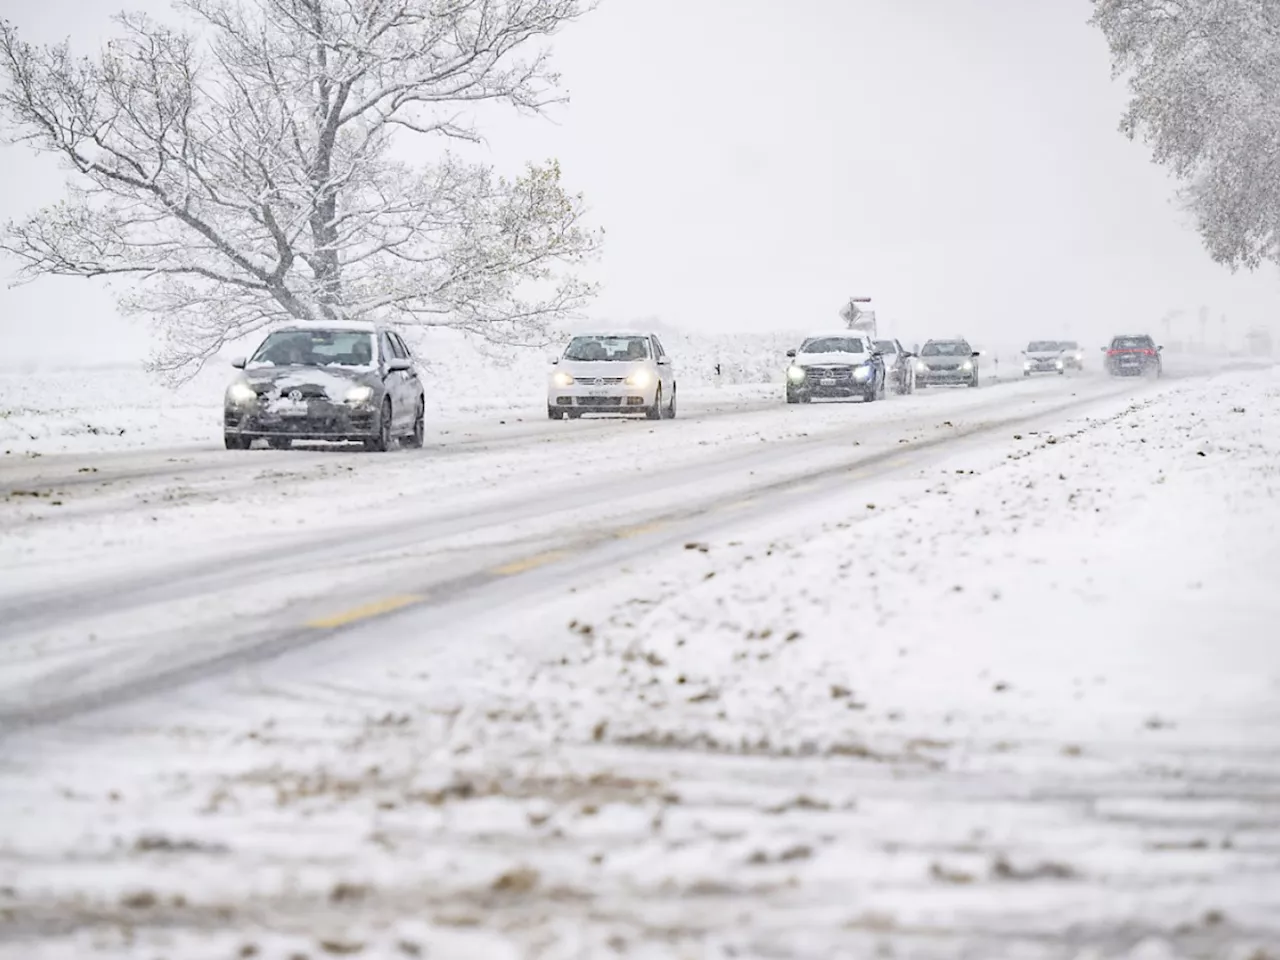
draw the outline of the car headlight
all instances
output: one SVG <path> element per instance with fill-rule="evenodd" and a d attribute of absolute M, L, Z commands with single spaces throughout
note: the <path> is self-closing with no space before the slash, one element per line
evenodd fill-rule
<path fill-rule="evenodd" d="M 857 367 L 854 371 L 854 375 L 855 379 L 864 380 L 869 378 L 872 374 L 872 368 L 868 365 L 867 365 Z"/>
<path fill-rule="evenodd" d="M 553 374 L 553 382 L 555 386 L 562 387 L 567 387 L 573 385 L 575 381 L 573 376 L 561 371 L 558 371 Z"/>
<path fill-rule="evenodd" d="M 626 378 L 625 385 L 633 387 L 644 388 L 651 384 L 653 379 L 651 373 L 647 370 L 639 370 Z"/>
<path fill-rule="evenodd" d="M 257 394 L 255 390 L 246 383 L 234 383 L 227 389 L 226 398 L 229 403 L 236 405 L 241 405 L 251 403 L 257 401 Z"/>
<path fill-rule="evenodd" d="M 1064 363 L 1062 360 L 1058 360 L 1056 363 L 1057 368 L 1061 369 L 1064 368 Z"/>
<path fill-rule="evenodd" d="M 787 373 L 788 379 L 794 382 L 802 382 L 805 378 L 806 374 L 804 368 L 793 365 L 788 369 Z"/>
<path fill-rule="evenodd" d="M 916 370 L 919 372 L 927 372 L 928 368 L 927 364 L 922 360 L 916 361 Z"/>
<path fill-rule="evenodd" d="M 1033 363 L 1029 360 L 1024 362 L 1024 370 L 1029 370 L 1033 368 Z"/>
<path fill-rule="evenodd" d="M 962 369 L 965 371 L 970 371 L 973 369 L 973 365 L 972 361 L 966 360 L 962 365 Z"/>
<path fill-rule="evenodd" d="M 350 388 L 345 395 L 345 402 L 358 405 L 368 403 L 372 398 L 374 390 L 371 386 L 364 385 Z"/>

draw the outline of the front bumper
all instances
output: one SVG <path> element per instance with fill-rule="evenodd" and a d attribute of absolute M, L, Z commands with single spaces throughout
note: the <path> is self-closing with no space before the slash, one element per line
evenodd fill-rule
<path fill-rule="evenodd" d="M 976 370 L 967 370 L 957 367 L 955 368 L 945 368 L 921 370 L 917 369 L 916 376 L 917 384 L 964 384 L 972 381 L 977 377 Z"/>
<path fill-rule="evenodd" d="M 261 403 L 246 407 L 225 407 L 224 412 L 224 433 L 250 438 L 284 438 L 307 441 L 361 441 L 374 438 L 378 435 L 377 417 L 374 407 L 355 407 L 323 400 L 306 401 L 306 413 L 282 414 Z"/>
<path fill-rule="evenodd" d="M 624 384 L 595 386 L 574 384 L 567 387 L 552 387 L 548 395 L 548 406 L 552 409 L 567 411 L 610 413 L 642 413 L 653 405 L 656 389 L 643 390 L 637 387 L 631 387 Z"/>
<path fill-rule="evenodd" d="M 1024 374 L 1055 373 L 1059 373 L 1066 369 L 1067 365 L 1065 362 L 1060 366 L 1056 362 L 1048 364 L 1033 364 L 1029 366 L 1024 365 L 1023 370 Z"/>

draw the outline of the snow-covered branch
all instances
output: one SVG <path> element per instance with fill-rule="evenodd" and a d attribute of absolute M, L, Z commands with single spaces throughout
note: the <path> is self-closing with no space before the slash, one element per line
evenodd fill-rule
<path fill-rule="evenodd" d="M 601 235 L 585 228 L 583 198 L 564 191 L 557 162 L 533 165 L 512 181 L 441 151 L 422 168 L 405 168 L 389 155 L 397 136 L 446 143 L 481 139 L 466 113 L 476 102 L 497 101 L 533 113 L 562 98 L 546 52 L 536 45 L 582 14 L 581 0 L 177 0 L 190 25 L 185 31 L 133 14 L 118 17 L 119 35 L 94 58 L 75 58 L 66 44 L 38 49 L 22 41 L 12 23 L 0 21 L 0 67 L 7 81 L 0 95 L 12 138 L 64 159 L 74 177 L 67 200 L 8 227 L 0 246 L 18 259 L 23 280 L 49 274 L 136 278 L 123 307 L 158 320 L 164 339 L 158 363 L 170 371 L 191 372 L 227 341 L 278 320 L 384 316 L 403 323 L 451 324 L 492 336 L 522 336 L 581 307 L 593 293 L 572 271 L 597 250 Z"/>
<path fill-rule="evenodd" d="M 1255 268 L 1267 262 L 1280 263 L 1280 78 L 1280 6 L 1271 0 L 1094 0 L 1093 23 L 1102 30 L 1110 46 L 1116 75 L 1127 80 L 1132 96 L 1121 125 L 1122 132 L 1151 146 L 1154 161 L 1169 168 L 1184 184 L 1183 199 L 1195 217 L 1207 248 L 1215 259 L 1234 268 Z"/>

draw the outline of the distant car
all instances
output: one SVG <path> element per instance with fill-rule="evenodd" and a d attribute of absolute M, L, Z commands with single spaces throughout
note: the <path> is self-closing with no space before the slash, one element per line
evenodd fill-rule
<path fill-rule="evenodd" d="M 589 413 L 644 415 L 653 420 L 674 419 L 677 413 L 677 381 L 673 363 L 655 334 L 642 332 L 586 334 L 573 337 L 561 356 L 552 358 L 553 370 L 549 377 L 547 401 L 549 419 L 576 419 Z"/>
<path fill-rule="evenodd" d="M 1148 335 L 1124 335 L 1113 338 L 1108 348 L 1103 348 L 1106 353 L 1106 370 L 1112 376 L 1162 376 L 1161 346 L 1157 346 L 1153 338 Z"/>
<path fill-rule="evenodd" d="M 1062 375 L 1065 371 L 1065 363 L 1060 344 L 1056 341 L 1031 341 L 1022 353 L 1024 357 L 1023 366 L 1023 377 L 1029 377 L 1037 373 L 1055 373 Z"/>
<path fill-rule="evenodd" d="M 799 348 L 787 351 L 787 355 L 792 361 L 787 370 L 786 401 L 790 403 L 807 403 L 816 398 L 847 398 L 860 397 L 865 403 L 883 399 L 886 391 L 886 370 L 884 360 L 869 337 L 848 331 L 839 333 L 814 335 L 805 339 Z"/>
<path fill-rule="evenodd" d="M 1061 350 L 1065 369 L 1082 371 L 1084 367 L 1084 352 L 1077 341 L 1059 341 L 1058 345 Z"/>
<path fill-rule="evenodd" d="M 928 340 L 920 350 L 916 363 L 916 386 L 920 388 L 940 384 L 959 384 L 974 388 L 979 386 L 980 373 L 977 359 L 981 356 L 980 352 L 973 350 L 967 341 L 960 339 Z"/>
<path fill-rule="evenodd" d="M 227 387 L 224 405 L 224 438 L 227 449 L 247 450 L 255 439 L 265 439 L 274 449 L 288 448 L 294 440 L 360 442 L 369 450 L 388 451 L 399 437 L 407 447 L 422 447 L 424 440 L 424 391 L 409 348 L 395 331 L 368 323 L 319 324 L 309 323 L 278 329 L 267 336 L 250 359 L 239 359 L 232 365 L 244 372 Z"/>
<path fill-rule="evenodd" d="M 898 340 L 894 339 L 875 340 L 875 346 L 880 352 L 885 364 L 887 378 L 896 393 L 903 395 L 914 393 L 915 385 L 915 367 L 913 363 L 914 354 L 906 350 Z"/>

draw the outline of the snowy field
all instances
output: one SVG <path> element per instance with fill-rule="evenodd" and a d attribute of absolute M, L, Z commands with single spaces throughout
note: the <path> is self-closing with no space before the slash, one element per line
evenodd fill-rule
<path fill-rule="evenodd" d="M 228 453 L 14 457 L 0 476 L 0 617 L 12 634 L 0 650 L 0 955 L 27 958 L 139 957 L 728 958 L 991 958 L 1276 960 L 1280 955 L 1280 445 L 1280 370 L 1234 368 L 1129 384 L 1092 375 L 929 392 L 880 404 L 787 408 L 771 393 L 699 401 L 674 423 L 465 424 L 418 455 Z"/>

